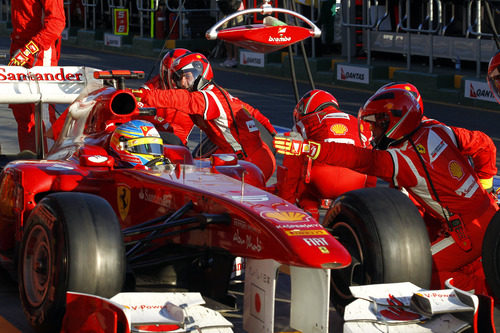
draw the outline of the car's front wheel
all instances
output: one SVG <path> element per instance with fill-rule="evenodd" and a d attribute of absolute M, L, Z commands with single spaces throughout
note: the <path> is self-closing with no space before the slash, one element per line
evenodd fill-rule
<path fill-rule="evenodd" d="M 39 202 L 27 220 L 19 253 L 19 289 L 22 306 L 29 322 L 38 332 L 55 332 L 59 331 L 65 308 L 66 291 L 75 291 L 107 297 L 113 296 L 121 290 L 125 276 L 125 262 L 123 238 L 118 220 L 110 205 L 103 199 L 94 195 L 82 193 L 55 193 L 47 196 Z"/>
<path fill-rule="evenodd" d="M 353 260 L 349 267 L 338 270 L 332 270 L 331 276 L 332 300 L 340 310 L 353 299 L 349 286 L 380 283 L 388 283 L 409 281 L 422 288 L 429 288 L 432 274 L 432 258 L 430 250 L 430 243 L 424 222 L 416 207 L 406 195 L 394 189 L 385 187 L 365 188 L 348 192 L 337 199 L 326 214 L 324 224 L 329 230 L 349 252 Z"/>

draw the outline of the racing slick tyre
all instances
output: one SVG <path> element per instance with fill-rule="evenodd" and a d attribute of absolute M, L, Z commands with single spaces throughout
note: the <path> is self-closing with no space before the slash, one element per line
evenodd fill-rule
<path fill-rule="evenodd" d="M 353 297 L 349 290 L 349 286 L 381 283 L 403 282 L 408 281 L 422 288 L 430 288 L 432 269 L 432 259 L 428 234 L 423 220 L 416 207 L 406 195 L 397 190 L 386 187 L 375 188 L 365 188 L 348 192 L 337 198 L 325 216 L 324 224 L 331 233 L 348 250 L 352 257 L 352 262 L 350 266 L 343 269 L 331 270 L 331 298 L 338 310 L 342 312 L 345 306 L 352 301 Z"/>
<path fill-rule="evenodd" d="M 482 264 L 487 284 L 495 298 L 495 304 L 500 298 L 500 211 L 497 211 L 490 222 L 486 230 L 482 246 Z"/>
<path fill-rule="evenodd" d="M 38 332 L 59 332 L 66 305 L 66 291 L 74 291 L 106 297 L 112 297 L 121 290 L 124 282 L 126 265 L 123 239 L 120 225 L 112 208 L 105 200 L 95 195 L 82 193 L 50 193 L 38 203 L 27 220 L 19 253 L 18 275 L 19 279 L 19 289 L 22 307 L 31 326 Z"/>

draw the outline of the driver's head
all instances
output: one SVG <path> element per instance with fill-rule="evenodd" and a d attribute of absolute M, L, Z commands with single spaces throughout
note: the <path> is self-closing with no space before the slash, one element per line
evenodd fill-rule
<path fill-rule="evenodd" d="M 160 69 L 160 74 L 161 82 L 160 82 L 162 89 L 168 89 L 173 84 L 168 82 L 169 78 L 172 74 L 169 74 L 170 68 L 174 60 L 190 52 L 189 50 L 182 48 L 176 48 L 172 49 L 166 53 L 161 62 Z"/>
<path fill-rule="evenodd" d="M 488 70 L 487 79 L 490 89 L 498 103 L 500 103 L 500 50 L 490 59 Z"/>
<path fill-rule="evenodd" d="M 110 147 L 111 153 L 115 155 L 121 166 L 132 167 L 139 164 L 145 165 L 151 160 L 163 157 L 163 142 L 158 132 L 152 123 L 142 120 L 133 120 L 117 127 L 113 133 L 110 140 Z"/>
<path fill-rule="evenodd" d="M 423 113 L 418 102 L 415 98 L 414 95 L 405 89 L 396 89 L 381 90 L 377 91 L 365 104 L 359 111 L 358 116 L 358 123 L 361 125 L 368 124 L 372 132 L 373 142 L 375 148 L 384 150 L 393 144 L 406 138 L 419 127 L 422 119 Z"/>
<path fill-rule="evenodd" d="M 171 85 L 170 88 L 182 89 L 186 89 L 190 91 L 202 91 L 209 83 L 213 77 L 213 72 L 209 62 L 203 54 L 199 53 L 189 53 L 174 60 L 170 68 L 169 72 L 171 76 L 168 81 Z"/>

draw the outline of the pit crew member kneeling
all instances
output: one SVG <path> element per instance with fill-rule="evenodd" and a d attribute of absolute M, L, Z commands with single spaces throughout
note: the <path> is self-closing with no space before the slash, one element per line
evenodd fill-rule
<path fill-rule="evenodd" d="M 287 200 L 297 205 L 309 213 L 319 221 L 319 207 L 323 199 L 334 199 L 348 191 L 364 187 L 374 187 L 377 181 L 376 177 L 366 175 L 347 168 L 331 165 L 313 160 L 305 155 L 299 156 L 285 155 L 283 159 L 283 167 L 278 168 L 278 195 Z M 358 132 L 358 122 L 355 117 L 341 111 L 335 97 L 326 91 L 316 89 L 308 92 L 300 99 L 293 112 L 294 124 L 294 130 L 303 138 L 319 142 L 341 142 L 363 147 L 368 145 L 371 134 L 368 128 L 362 129 L 363 133 Z"/>
<path fill-rule="evenodd" d="M 489 294 L 487 288 L 481 263 L 481 252 L 484 233 L 490 221 L 499 208 L 491 195 L 482 187 L 478 175 L 458 148 L 456 137 L 449 127 L 437 121 L 422 121 L 423 112 L 418 102 L 409 91 L 402 89 L 387 89 L 375 93 L 360 110 L 358 116 L 360 123 L 367 122 L 373 134 L 375 149 L 369 149 L 336 142 L 295 141 L 287 136 L 275 136 L 274 145 L 278 153 L 296 155 L 305 154 L 318 161 L 333 165 L 342 166 L 383 179 L 396 188 L 404 189 L 428 216 L 425 219 L 429 234 L 433 261 L 432 289 L 444 289 L 444 282 L 449 278 L 453 278 L 453 285 L 463 290 L 472 291 L 478 294 Z M 477 147 L 479 154 L 482 147 Z"/>

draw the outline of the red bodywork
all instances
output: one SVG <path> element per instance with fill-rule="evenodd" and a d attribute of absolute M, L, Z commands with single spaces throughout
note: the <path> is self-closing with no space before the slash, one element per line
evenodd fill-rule
<path fill-rule="evenodd" d="M 61 135 L 45 160 L 27 160 L 11 162 L 3 170 L 0 176 L 0 245 L 3 260 L 14 259 L 16 244 L 21 240 L 24 223 L 39 200 L 49 193 L 74 191 L 97 194 L 111 204 L 123 228 L 130 227 L 160 216 L 171 214 L 191 200 L 194 206 L 187 215 L 229 213 L 231 225 L 211 224 L 204 228 L 176 234 L 154 241 L 159 245 L 169 242 L 176 244 L 188 244 L 193 247 L 225 249 L 235 256 L 261 259 L 268 258 L 284 264 L 316 268 L 340 268 L 350 264 L 351 259 L 346 249 L 315 220 L 292 204 L 264 190 L 265 185 L 257 168 L 252 164 L 234 159 L 232 154 L 223 159 L 205 160 L 193 160 L 186 147 L 165 145 L 165 155 L 173 164 L 165 170 L 115 168 L 113 157 L 108 154 L 107 146 L 109 136 L 117 125 L 141 117 L 133 95 L 128 91 L 108 87 L 99 89 L 76 101 L 70 106 Z M 187 227 L 179 225 L 173 231 Z"/>

